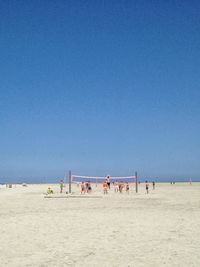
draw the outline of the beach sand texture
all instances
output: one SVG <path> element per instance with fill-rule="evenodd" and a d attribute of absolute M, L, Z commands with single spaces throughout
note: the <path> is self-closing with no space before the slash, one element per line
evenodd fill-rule
<path fill-rule="evenodd" d="M 0 266 L 12 266 L 19 267 L 28 266 L 33 267 L 88 266 L 118 267 L 122 266 L 141 267 L 153 267 L 168 266 L 187 267 L 200 267 L 200 183 L 187 184 L 178 183 L 174 185 L 168 184 L 157 184 L 154 191 L 150 188 L 150 194 L 145 194 L 145 185 L 140 183 L 138 195 L 133 190 L 133 184 L 129 195 L 114 193 L 114 189 L 105 197 L 102 193 L 102 186 L 98 185 L 97 191 L 92 195 L 104 196 L 101 198 L 63 198 L 49 199 L 43 197 L 49 185 L 29 185 L 25 187 L 19 186 L 11 188 L 0 187 Z M 80 188 L 73 184 L 73 191 L 79 194 Z M 59 191 L 59 185 L 51 185 L 55 192 Z"/>

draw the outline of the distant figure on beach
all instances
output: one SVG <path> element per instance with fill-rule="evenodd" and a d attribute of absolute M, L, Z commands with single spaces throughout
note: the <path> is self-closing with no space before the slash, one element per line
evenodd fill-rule
<path fill-rule="evenodd" d="M 92 189 L 91 184 L 92 183 L 88 182 L 88 188 L 87 192 L 90 193 L 91 193 Z"/>
<path fill-rule="evenodd" d="M 49 187 L 48 186 L 47 193 L 48 194 L 53 194 L 53 190 Z"/>
<path fill-rule="evenodd" d="M 88 193 L 90 193 L 92 189 L 90 181 L 87 181 L 85 184 L 85 191 Z"/>
<path fill-rule="evenodd" d="M 107 175 L 106 180 L 109 190 L 110 188 L 110 177 L 111 176 Z"/>
<path fill-rule="evenodd" d="M 122 193 L 124 185 L 122 181 L 120 181 L 119 186 L 119 192 Z"/>
<path fill-rule="evenodd" d="M 126 191 L 129 195 L 129 183 L 127 181 L 126 186 Z"/>
<path fill-rule="evenodd" d="M 149 192 L 149 186 L 148 181 L 145 181 L 145 186 L 147 195 Z"/>
<path fill-rule="evenodd" d="M 85 194 L 85 185 L 83 181 L 81 184 L 81 194 Z"/>
<path fill-rule="evenodd" d="M 108 187 L 107 180 L 105 180 L 103 184 L 103 193 L 106 194 L 108 193 Z"/>
<path fill-rule="evenodd" d="M 63 191 L 63 189 L 64 185 L 63 180 L 61 180 L 59 186 L 60 184 L 60 193 L 64 192 Z"/>
<path fill-rule="evenodd" d="M 115 193 L 119 191 L 119 187 L 118 182 L 114 182 L 114 189 Z"/>
<path fill-rule="evenodd" d="M 192 185 L 192 181 L 191 177 L 189 181 L 190 185 Z"/>
<path fill-rule="evenodd" d="M 153 190 L 155 190 L 155 182 L 153 180 L 152 184 L 153 186 Z"/>
<path fill-rule="evenodd" d="M 88 194 L 88 188 L 89 182 L 88 180 L 85 184 L 85 190 Z"/>

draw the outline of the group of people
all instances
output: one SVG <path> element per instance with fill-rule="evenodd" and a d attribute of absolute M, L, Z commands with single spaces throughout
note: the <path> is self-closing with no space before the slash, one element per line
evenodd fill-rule
<path fill-rule="evenodd" d="M 123 181 L 117 182 L 117 181 L 113 183 L 114 189 L 114 190 L 116 193 L 118 192 L 122 193 L 124 189 L 128 194 L 129 192 L 129 183 L 124 183 Z M 81 185 L 81 194 L 90 193 L 92 192 L 92 187 L 90 181 L 84 182 L 82 180 Z M 109 177 L 108 175 L 103 183 L 103 193 L 106 194 L 107 194 L 111 187 L 110 175 Z"/>
<path fill-rule="evenodd" d="M 60 189 L 60 193 L 63 193 L 64 183 L 64 181 L 62 180 L 60 180 L 59 185 Z M 47 190 L 47 194 L 53 194 L 54 193 L 53 189 L 49 186 Z"/>
<path fill-rule="evenodd" d="M 90 181 L 86 181 L 88 182 L 82 182 L 81 185 L 81 194 L 90 193 L 92 192 L 92 187 Z"/>
<path fill-rule="evenodd" d="M 129 194 L 130 187 L 128 182 L 124 183 L 123 181 L 118 182 L 117 181 L 113 182 L 114 190 L 115 193 L 120 192 L 118 193 L 122 193 L 124 191 Z M 81 194 L 90 193 L 91 193 L 92 189 L 91 184 L 88 180 L 88 182 L 82 182 L 81 185 Z M 110 177 L 108 176 L 107 176 L 103 183 L 103 193 L 107 195 L 111 187 Z M 149 185 L 148 181 L 145 181 L 145 189 L 147 194 L 149 194 Z M 152 185 L 154 191 L 155 189 L 155 183 L 153 180 Z"/>
<path fill-rule="evenodd" d="M 145 186 L 146 192 L 148 195 L 149 191 L 149 185 L 148 181 L 145 181 Z M 155 189 L 155 183 L 153 180 L 152 185 L 154 191 Z"/>
<path fill-rule="evenodd" d="M 122 193 L 125 187 L 126 192 L 129 193 L 129 184 L 128 182 L 124 184 L 124 182 L 122 181 L 118 182 L 116 181 L 112 184 L 114 185 L 114 189 L 115 193 L 119 192 Z M 103 184 L 103 193 L 106 194 L 107 194 L 109 189 L 110 189 L 110 178 L 111 177 L 107 176 Z"/>
<path fill-rule="evenodd" d="M 125 183 L 122 181 L 118 182 L 114 182 L 113 185 L 114 183 L 114 189 L 115 193 L 118 192 L 122 193 L 125 188 L 126 193 L 129 193 L 129 188 L 130 190 L 129 183 L 127 182 Z"/>
<path fill-rule="evenodd" d="M 124 183 L 123 181 L 118 182 L 117 181 L 113 182 L 114 190 L 115 193 L 119 192 L 120 193 L 121 193 L 125 190 L 126 193 L 129 193 L 129 188 L 130 190 L 129 184 L 128 182 Z M 81 194 L 90 193 L 92 192 L 92 187 L 90 181 L 86 181 L 88 182 L 82 182 L 81 185 Z M 111 185 L 110 176 L 107 176 L 104 182 L 103 183 L 103 192 L 104 194 L 108 194 L 108 192 L 110 189 Z M 62 193 L 63 192 L 64 184 L 63 180 L 61 180 L 59 184 L 60 189 L 60 193 Z M 145 188 L 147 195 L 149 192 L 149 185 L 148 181 L 145 181 Z M 53 194 L 53 190 L 49 187 L 48 186 L 47 193 L 48 194 Z M 152 185 L 154 191 L 155 189 L 155 183 L 153 180 Z"/>
<path fill-rule="evenodd" d="M 103 193 L 106 194 L 108 193 L 108 189 L 110 189 L 110 176 L 107 176 L 103 184 Z"/>

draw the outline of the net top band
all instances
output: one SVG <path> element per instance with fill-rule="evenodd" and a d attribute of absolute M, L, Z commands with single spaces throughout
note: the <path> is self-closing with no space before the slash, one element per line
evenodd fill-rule
<path fill-rule="evenodd" d="M 72 175 L 72 179 L 77 178 L 90 179 L 94 179 L 98 180 L 98 179 L 100 180 L 105 179 L 109 176 L 87 176 L 76 175 Z M 118 180 L 119 179 L 134 179 L 137 177 L 135 176 L 110 176 L 108 177 L 113 180 L 114 179 Z"/>

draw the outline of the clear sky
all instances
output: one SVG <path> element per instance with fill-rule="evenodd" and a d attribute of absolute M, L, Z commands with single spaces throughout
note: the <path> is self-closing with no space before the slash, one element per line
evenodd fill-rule
<path fill-rule="evenodd" d="M 0 179 L 34 179 L 63 177 L 70 169 L 77 174 L 90 175 L 130 175 L 137 170 L 140 177 L 157 177 L 164 179 L 175 177 L 181 179 L 200 178 L 200 18 L 200 1 L 141 1 L 64 1 L 59 0 L 37 1 L 1 1 L 0 6 L 0 133 Z"/>

